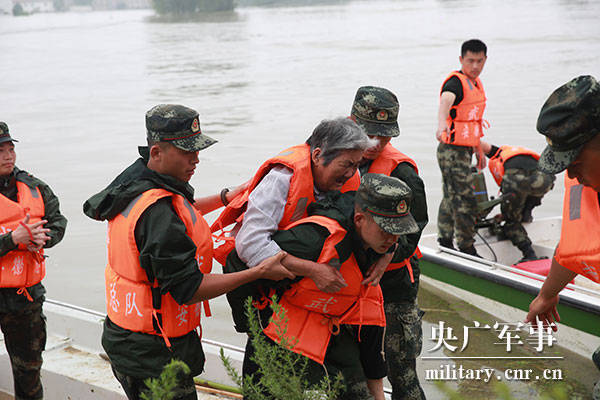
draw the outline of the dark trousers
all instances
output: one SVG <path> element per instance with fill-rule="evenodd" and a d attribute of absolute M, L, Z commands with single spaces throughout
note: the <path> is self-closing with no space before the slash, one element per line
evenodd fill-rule
<path fill-rule="evenodd" d="M 46 340 L 46 324 L 42 309 L 42 299 L 30 303 L 20 310 L 11 312 L 0 312 L 0 327 L 4 335 L 4 340 L 12 368 L 16 400 L 35 400 L 44 398 L 40 374 L 42 363 L 42 352 L 45 348 Z"/>
<path fill-rule="evenodd" d="M 148 392 L 148 389 L 144 382 L 147 378 L 136 378 L 123 374 L 118 371 L 111 365 L 112 370 L 114 375 L 121 385 L 125 393 L 129 400 L 139 400 L 142 393 Z M 173 400 L 197 400 L 197 395 L 192 375 L 178 376 L 180 384 L 175 388 Z"/>

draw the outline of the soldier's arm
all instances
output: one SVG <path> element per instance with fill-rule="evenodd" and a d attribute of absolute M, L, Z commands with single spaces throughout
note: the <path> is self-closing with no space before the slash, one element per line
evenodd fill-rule
<path fill-rule="evenodd" d="M 448 119 L 449 112 L 457 96 L 453 93 L 448 91 L 443 91 L 440 97 L 440 102 L 438 112 L 438 127 L 436 133 L 436 137 L 438 141 L 441 140 L 441 136 L 444 131 L 448 132 L 448 127 L 446 121 L 447 117 Z"/>
<path fill-rule="evenodd" d="M 279 260 L 284 254 L 266 260 L 254 269 L 228 274 L 203 274 L 199 269 L 198 263 L 212 263 L 212 259 L 196 259 L 196 246 L 192 239 L 187 235 L 185 225 L 173 209 L 171 197 L 160 200 L 146 209 L 138 221 L 135 230 L 135 237 L 140 255 L 140 264 L 146 271 L 150 282 L 157 281 L 162 295 L 169 293 L 178 304 L 190 304 L 216 297 L 234 289 L 243 284 L 260 278 L 278 280 L 284 278 L 294 278 L 292 274 L 279 264 Z"/>
<path fill-rule="evenodd" d="M 201 214 L 205 215 L 221 207 L 225 206 L 231 202 L 236 196 L 245 191 L 248 186 L 249 181 L 229 190 L 230 189 L 225 189 L 218 194 L 203 197 L 194 199 L 194 206 Z"/>
<path fill-rule="evenodd" d="M 411 188 L 413 194 L 413 198 L 411 202 L 411 214 L 417 223 L 419 230 L 417 233 L 401 236 L 398 242 L 398 247 L 391 262 L 399 262 L 411 256 L 416 249 L 423 230 L 428 222 L 427 203 L 425 190 L 423 181 L 409 163 L 400 163 L 392 172 L 391 176 L 401 179 L 404 182 Z"/>
<path fill-rule="evenodd" d="M 13 250 L 17 247 L 13 241 L 10 232 L 0 235 L 0 257 L 4 256 L 5 255 L 9 252 Z"/>
<path fill-rule="evenodd" d="M 51 248 L 62 240 L 64 236 L 67 224 L 67 220 L 65 216 L 61 214 L 59 201 L 57 196 L 53 192 L 48 185 L 38 180 L 38 187 L 44 201 L 45 213 L 43 219 L 47 220 L 43 227 L 50 230 L 47 234 L 50 238 L 43 247 L 45 248 Z"/>
<path fill-rule="evenodd" d="M 289 270 L 297 276 L 304 276 L 310 278 L 316 285 L 321 290 L 328 293 L 336 292 L 346 286 L 346 284 L 340 272 L 330 265 L 322 264 L 317 262 L 328 234 L 326 229 L 316 224 L 308 223 L 299 225 L 291 229 L 277 232 L 273 235 L 273 240 L 289 254 L 282 260 L 282 264 Z"/>

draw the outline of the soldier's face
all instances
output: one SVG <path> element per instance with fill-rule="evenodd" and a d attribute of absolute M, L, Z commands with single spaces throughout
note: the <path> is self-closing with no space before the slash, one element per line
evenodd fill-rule
<path fill-rule="evenodd" d="M 377 224 L 368 212 L 360 212 L 355 212 L 354 220 L 356 229 L 366 247 L 370 248 L 379 254 L 384 254 L 390 247 L 396 243 L 399 237 L 398 235 L 394 235 L 384 231 Z"/>
<path fill-rule="evenodd" d="M 377 140 L 377 145 L 367 149 L 363 155 L 363 159 L 374 160 L 378 158 L 381 154 L 384 148 L 390 141 L 391 137 L 369 135 L 370 138 Z"/>
<path fill-rule="evenodd" d="M 363 150 L 347 150 L 342 152 L 326 166 L 321 155 L 322 153 L 320 148 L 315 148 L 311 154 L 313 169 L 313 177 L 315 185 L 319 191 L 325 192 L 332 190 L 341 190 L 342 186 L 355 174 L 359 164 L 362 159 L 363 154 Z"/>
<path fill-rule="evenodd" d="M 16 160 L 16 154 L 14 149 L 15 145 L 11 142 L 5 142 L 0 144 L 0 176 L 5 176 L 11 174 L 14 168 Z"/>
<path fill-rule="evenodd" d="M 486 55 L 482 52 L 474 53 L 470 51 L 467 51 L 464 57 L 460 55 L 459 60 L 461 64 L 461 69 L 465 75 L 472 79 L 476 79 L 482 71 L 484 66 L 487 59 Z"/>
<path fill-rule="evenodd" d="M 600 160 L 599 137 L 597 137 L 584 146 L 576 160 L 571 163 L 567 169 L 568 176 L 572 179 L 576 178 L 579 182 L 579 183 L 591 188 L 597 192 L 600 192 L 600 168 L 598 167 L 600 164 Z"/>
<path fill-rule="evenodd" d="M 170 144 L 152 145 L 151 152 L 151 158 L 152 166 L 149 161 L 148 167 L 160 173 L 168 175 L 184 182 L 189 182 L 195 171 L 195 168 L 199 161 L 198 156 L 198 151 L 191 152 L 182 150 Z"/>

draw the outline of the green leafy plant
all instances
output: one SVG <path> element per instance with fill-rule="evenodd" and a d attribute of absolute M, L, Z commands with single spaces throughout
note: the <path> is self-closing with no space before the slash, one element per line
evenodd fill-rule
<path fill-rule="evenodd" d="M 318 383 L 311 383 L 309 372 L 311 360 L 291 351 L 298 341 L 294 338 L 286 338 L 288 318 L 284 309 L 278 304 L 274 295 L 270 306 L 273 311 L 273 316 L 271 320 L 275 326 L 276 335 L 281 338 L 279 345 L 273 345 L 262 333 L 262 328 L 251 298 L 246 299 L 245 312 L 248 319 L 249 333 L 255 352 L 251 358 L 258 366 L 258 376 L 249 376 L 242 378 L 221 349 L 221 359 L 229 375 L 242 390 L 245 398 L 252 400 L 261 400 L 267 397 L 290 400 L 319 400 L 336 399 L 344 387 L 341 373 L 332 380 L 327 374 Z"/>
<path fill-rule="evenodd" d="M 178 385 L 180 377 L 190 374 L 190 369 L 185 363 L 179 360 L 173 360 L 164 367 L 161 375 L 157 378 L 150 378 L 144 381 L 149 390 L 141 394 L 141 399 L 146 400 L 171 400 L 175 395 L 175 389 Z"/>

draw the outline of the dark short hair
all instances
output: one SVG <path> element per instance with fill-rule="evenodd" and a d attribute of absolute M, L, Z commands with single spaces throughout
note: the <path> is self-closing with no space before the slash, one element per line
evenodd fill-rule
<path fill-rule="evenodd" d="M 464 57 L 468 51 L 472 52 L 473 53 L 478 53 L 483 52 L 485 56 L 486 54 L 487 56 L 487 47 L 484 42 L 478 39 L 471 39 L 469 40 L 464 42 L 461 47 L 461 56 Z"/>

